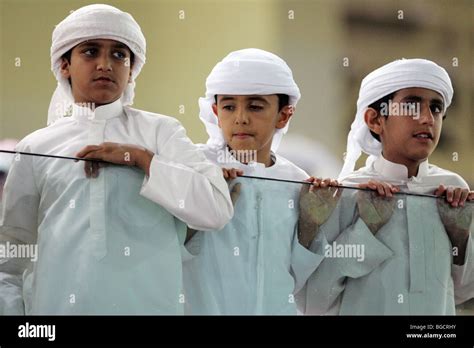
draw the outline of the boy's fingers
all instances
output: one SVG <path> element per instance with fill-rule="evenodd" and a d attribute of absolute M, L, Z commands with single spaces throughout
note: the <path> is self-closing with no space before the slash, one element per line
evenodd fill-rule
<path fill-rule="evenodd" d="M 460 198 L 461 198 L 462 189 L 460 188 L 456 188 L 455 190 L 454 188 L 453 197 L 452 206 L 454 206 L 454 207 L 458 206 Z"/>
<path fill-rule="evenodd" d="M 309 190 L 310 192 L 314 192 L 315 188 L 319 188 L 321 184 L 321 179 L 319 178 L 313 178 L 314 180 L 312 181 L 312 185 L 310 186 L 310 190 Z"/>
<path fill-rule="evenodd" d="M 94 151 L 100 149 L 100 146 L 94 145 L 89 145 L 85 147 L 76 154 L 76 157 L 82 158 L 88 153 L 92 151 Z"/>
<path fill-rule="evenodd" d="M 378 187 L 377 182 L 373 181 L 374 180 L 369 180 L 369 182 L 367 184 L 368 188 L 375 190 L 378 190 Z"/>
<path fill-rule="evenodd" d="M 387 197 L 391 197 L 393 196 L 392 191 L 392 185 L 388 184 L 384 184 L 385 193 Z"/>
<path fill-rule="evenodd" d="M 234 169 L 232 170 L 233 174 L 233 179 L 236 179 L 240 174 L 241 176 L 241 173 L 242 171 L 238 169 Z"/>
<path fill-rule="evenodd" d="M 306 182 L 310 182 L 311 183 L 316 179 L 312 176 L 307 179 L 305 179 Z"/>
<path fill-rule="evenodd" d="M 461 191 L 461 195 L 459 200 L 459 204 L 462 206 L 464 206 L 465 201 L 468 199 L 469 195 L 469 191 L 468 189 L 464 189 Z"/>
<path fill-rule="evenodd" d="M 440 184 L 442 185 L 439 185 L 438 189 L 435 190 L 434 194 L 438 196 L 440 196 L 445 192 L 446 188 L 445 189 L 444 185 Z"/>
<path fill-rule="evenodd" d="M 451 203 L 453 200 L 453 187 L 448 187 L 446 190 L 446 195 L 447 201 Z"/>
<path fill-rule="evenodd" d="M 467 200 L 470 201 L 474 200 L 474 191 L 470 191 L 468 195 L 468 196 Z"/>
<path fill-rule="evenodd" d="M 322 187 L 326 187 L 330 185 L 331 179 L 327 178 L 323 180 L 322 179 L 321 186 Z"/>
<path fill-rule="evenodd" d="M 401 189 L 397 186 L 391 186 L 391 190 L 393 193 L 401 191 L 399 190 Z"/>

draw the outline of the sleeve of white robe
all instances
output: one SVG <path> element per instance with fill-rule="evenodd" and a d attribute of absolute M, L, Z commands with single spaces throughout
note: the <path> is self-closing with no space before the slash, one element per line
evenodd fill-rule
<path fill-rule="evenodd" d="M 0 216 L 0 243 L 6 245 L 8 243 L 17 245 L 24 244 L 35 244 L 37 233 L 37 223 L 39 200 L 40 196 L 35 183 L 31 156 L 22 155 L 14 160 L 10 169 L 4 189 L 1 218 Z M 0 259 L 0 315 L 21 315 L 25 313 L 23 295 L 23 274 L 31 261 L 23 258 L 5 258 Z M 16 151 L 28 151 L 30 150 L 21 143 L 17 145 Z"/>
<path fill-rule="evenodd" d="M 184 222 L 190 227 L 197 230 L 219 230 L 233 217 L 233 207 L 230 196 L 228 186 L 219 167 L 208 161 L 203 153 L 191 141 L 187 136 L 185 130 L 177 120 L 168 117 L 159 128 L 157 136 L 157 152 L 153 158 L 150 167 L 150 177 L 145 177 L 141 192 L 143 196 L 159 204 L 172 214 Z"/>
<path fill-rule="evenodd" d="M 305 285 L 308 278 L 318 267 L 324 258 L 324 252 L 327 242 L 324 234 L 318 234 L 311 244 L 309 250 L 300 244 L 298 236 L 297 226 L 292 243 L 291 266 L 291 271 L 295 280 L 295 285 L 294 294 L 298 293 Z"/>
<path fill-rule="evenodd" d="M 349 226 L 336 238 L 335 242 L 338 245 L 364 245 L 364 261 L 359 261 L 355 258 L 326 257 L 316 270 L 310 277 L 307 282 L 305 307 L 304 310 L 305 314 L 325 314 L 334 307 L 345 288 L 345 281 L 347 277 L 354 278 L 358 278 L 367 275 L 382 263 L 393 255 L 393 252 L 373 235 L 364 222 L 359 218 L 354 225 Z M 323 224 L 321 232 L 324 232 Z"/>
<path fill-rule="evenodd" d="M 474 297 L 474 250 L 473 235 L 474 223 L 471 222 L 470 234 L 466 248 L 465 261 L 463 265 L 452 265 L 452 272 L 454 287 L 456 304 L 462 303 Z"/>

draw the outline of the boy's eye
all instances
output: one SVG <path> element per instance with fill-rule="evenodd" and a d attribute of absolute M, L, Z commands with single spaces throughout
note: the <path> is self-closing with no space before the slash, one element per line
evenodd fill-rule
<path fill-rule="evenodd" d="M 114 52 L 114 56 L 119 59 L 124 59 L 126 58 L 126 54 L 124 52 L 118 51 L 116 52 Z"/>
<path fill-rule="evenodd" d="M 438 104 L 431 104 L 430 107 L 430 111 L 434 114 L 438 115 L 442 113 L 443 111 L 442 107 Z"/>
<path fill-rule="evenodd" d="M 225 105 L 221 108 L 228 111 L 232 111 L 236 108 L 232 105 Z"/>
<path fill-rule="evenodd" d="M 264 109 L 264 107 L 263 106 L 252 104 L 254 105 L 250 105 L 249 108 L 250 110 L 255 111 L 260 111 Z"/>
<path fill-rule="evenodd" d="M 97 53 L 97 49 L 95 48 L 90 48 L 85 50 L 84 49 L 83 54 L 84 54 L 88 56 L 93 56 Z"/>

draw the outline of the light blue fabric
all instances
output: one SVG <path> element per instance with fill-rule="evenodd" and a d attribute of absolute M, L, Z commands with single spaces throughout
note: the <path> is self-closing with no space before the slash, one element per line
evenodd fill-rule
<path fill-rule="evenodd" d="M 192 314 L 296 314 L 296 308 L 294 290 L 303 284 L 297 285 L 295 279 L 304 284 L 309 276 L 322 260 L 321 254 L 307 250 L 297 242 L 298 201 L 301 185 L 255 179 L 238 178 L 230 184 L 241 183 L 241 193 L 236 203 L 234 217 L 222 230 L 204 232 L 200 231 L 186 244 L 188 252 L 193 253 L 194 257 L 184 263 L 184 279 L 186 298 L 185 313 Z M 275 156 L 275 165 L 266 168 L 261 164 L 251 166 L 234 164 L 229 167 L 242 168 L 247 175 L 299 180 L 307 178 L 307 174 L 280 156 Z M 217 155 L 216 150 L 208 148 L 205 152 L 209 159 L 215 160 Z"/>
<path fill-rule="evenodd" d="M 473 246 L 472 237 L 474 230 L 474 223 L 470 225 L 470 236 L 467 246 L 464 266 L 452 265 L 452 246 L 440 217 L 435 199 L 403 195 L 396 195 L 393 214 L 386 224 L 379 229 L 375 237 L 357 213 L 356 198 L 358 191 L 346 189 L 329 220 L 322 226 L 321 231 L 325 234 L 329 244 L 336 243 L 342 245 L 365 245 L 365 257 L 362 263 L 350 258 L 326 258 L 308 280 L 305 296 L 301 296 L 301 310 L 308 314 L 385 315 L 445 315 L 455 314 L 455 304 L 474 297 Z M 465 187 L 465 183 L 458 175 L 426 163 L 420 166 L 418 176 L 407 179 L 406 168 L 387 161 L 380 157 L 376 162 L 350 175 L 350 184 L 365 182 L 370 179 L 390 178 L 394 184 L 400 185 L 401 189 L 424 193 L 431 193 L 441 183 L 458 187 Z"/>

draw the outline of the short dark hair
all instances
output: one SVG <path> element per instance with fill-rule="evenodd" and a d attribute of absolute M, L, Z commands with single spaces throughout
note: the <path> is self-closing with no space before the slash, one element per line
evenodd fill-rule
<path fill-rule="evenodd" d="M 288 105 L 289 105 L 289 96 L 285 94 L 276 94 L 278 98 L 278 102 L 279 104 L 278 109 L 279 113 L 282 109 L 284 107 Z M 217 105 L 217 95 L 214 95 L 215 102 Z"/>
<path fill-rule="evenodd" d="M 390 100 L 392 100 L 396 92 L 393 92 L 379 99 L 368 106 L 368 107 L 373 109 L 377 111 L 378 116 L 383 116 L 388 117 L 388 115 L 385 115 L 381 114 L 381 109 L 388 104 Z M 379 135 L 377 134 L 372 131 L 370 131 L 371 135 L 378 141 L 381 142 Z"/>

